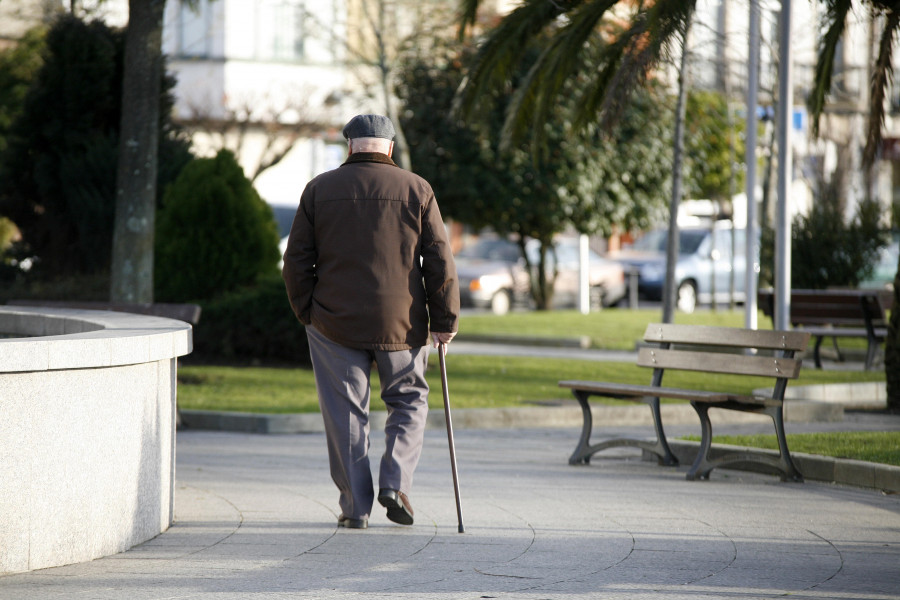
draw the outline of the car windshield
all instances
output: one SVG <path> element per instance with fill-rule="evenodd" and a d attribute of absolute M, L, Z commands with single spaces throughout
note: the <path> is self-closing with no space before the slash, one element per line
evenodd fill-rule
<path fill-rule="evenodd" d="M 461 249 L 456 255 L 457 258 L 488 260 L 493 260 L 507 262 L 516 262 L 519 258 L 519 248 L 513 243 L 506 240 L 488 240 L 482 239 Z"/>
<path fill-rule="evenodd" d="M 560 240 L 554 243 L 555 256 L 549 249 L 547 253 L 547 259 L 552 264 L 555 258 L 561 264 L 577 264 L 580 260 L 580 250 L 577 241 L 567 240 Z M 533 240 L 528 245 L 526 249 L 529 260 L 534 266 L 539 262 L 539 254 L 540 244 Z M 589 261 L 597 262 L 603 260 L 597 253 L 589 249 L 588 253 Z"/>
<path fill-rule="evenodd" d="M 665 253 L 668 236 L 668 230 L 655 230 L 649 232 L 634 242 L 632 249 L 640 251 L 656 252 Z M 708 232 L 704 230 L 680 230 L 679 241 L 679 254 L 692 254 L 696 252 Z"/>

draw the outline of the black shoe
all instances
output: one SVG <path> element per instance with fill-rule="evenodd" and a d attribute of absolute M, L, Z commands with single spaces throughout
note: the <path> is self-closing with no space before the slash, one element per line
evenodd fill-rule
<path fill-rule="evenodd" d="M 387 509 L 387 518 L 394 522 L 405 525 L 413 525 L 413 510 L 407 497 L 403 492 L 387 489 L 380 489 L 377 501 Z"/>
<path fill-rule="evenodd" d="M 367 529 L 368 526 L 367 519 L 357 519 L 351 518 L 341 515 L 338 520 L 338 527 L 341 527 L 353 529 Z"/>

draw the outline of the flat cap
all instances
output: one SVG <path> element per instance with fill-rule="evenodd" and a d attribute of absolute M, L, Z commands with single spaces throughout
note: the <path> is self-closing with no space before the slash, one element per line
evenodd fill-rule
<path fill-rule="evenodd" d="M 354 117 L 347 123 L 343 129 L 343 136 L 347 139 L 354 139 L 367 137 L 372 138 L 381 138 L 391 140 L 395 137 L 394 127 L 390 119 L 384 116 L 368 114 L 369 115 L 358 115 Z"/>

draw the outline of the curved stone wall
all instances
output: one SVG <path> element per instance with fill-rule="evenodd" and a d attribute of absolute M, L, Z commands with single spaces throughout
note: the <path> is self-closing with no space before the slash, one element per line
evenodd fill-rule
<path fill-rule="evenodd" d="M 177 358 L 191 352 L 192 330 L 188 323 L 157 317 L 103 311 L 0 306 L 0 333 L 27 337 L 0 338 L 0 575 L 84 561 L 121 552 L 168 529 L 173 519 Z"/>

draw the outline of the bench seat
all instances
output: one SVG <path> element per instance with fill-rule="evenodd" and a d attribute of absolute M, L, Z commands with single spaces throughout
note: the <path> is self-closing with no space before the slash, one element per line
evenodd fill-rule
<path fill-rule="evenodd" d="M 712 403 L 719 403 L 730 401 L 752 404 L 769 405 L 774 405 L 779 402 L 771 398 L 741 395 L 722 392 L 703 391 L 647 385 L 639 385 L 570 380 L 558 382 L 559 387 L 588 391 L 593 394 L 615 399 L 632 399 L 636 397 L 652 397 L 676 399 Z"/>

